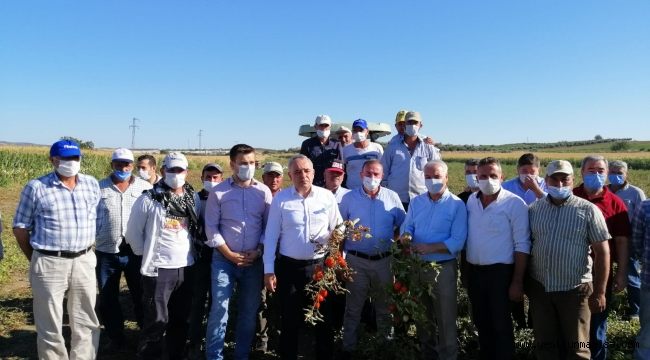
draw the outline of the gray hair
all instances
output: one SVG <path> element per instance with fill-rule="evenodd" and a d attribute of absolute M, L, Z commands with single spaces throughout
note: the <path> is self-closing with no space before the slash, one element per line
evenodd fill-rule
<path fill-rule="evenodd" d="M 292 165 L 296 162 L 294 161 L 300 160 L 300 159 L 309 161 L 309 163 L 313 165 L 312 161 L 306 156 L 302 154 L 298 154 L 291 157 L 288 163 L 288 168 L 290 172 L 292 167 Z"/>
<path fill-rule="evenodd" d="M 619 169 L 626 173 L 628 172 L 628 165 L 625 161 L 619 160 L 614 160 L 609 163 L 609 169 Z"/>
<path fill-rule="evenodd" d="M 604 156 L 600 155 L 595 155 L 591 154 L 593 155 L 588 155 L 582 160 L 581 165 L 581 170 L 583 170 L 586 164 L 593 161 L 603 161 L 605 165 L 605 167 L 608 167 L 608 162 L 606 158 Z"/>
<path fill-rule="evenodd" d="M 424 168 L 424 170 L 431 167 L 438 166 L 442 169 L 445 174 L 448 174 L 448 166 L 444 161 L 440 160 L 432 160 L 428 162 L 427 162 Z"/>

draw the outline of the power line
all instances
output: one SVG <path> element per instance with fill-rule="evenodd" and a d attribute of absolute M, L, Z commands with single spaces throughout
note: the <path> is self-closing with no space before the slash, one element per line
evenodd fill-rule
<path fill-rule="evenodd" d="M 128 127 L 132 129 L 132 139 L 131 148 L 132 150 L 135 149 L 135 137 L 136 129 L 138 129 L 140 127 L 135 123 L 140 120 L 136 118 L 133 118 L 132 120 L 132 124 Z"/>

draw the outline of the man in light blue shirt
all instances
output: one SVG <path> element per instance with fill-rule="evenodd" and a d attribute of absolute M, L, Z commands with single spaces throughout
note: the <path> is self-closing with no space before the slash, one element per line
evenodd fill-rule
<path fill-rule="evenodd" d="M 401 229 L 402 234 L 407 233 L 412 234 L 412 245 L 415 251 L 419 252 L 423 261 L 434 261 L 442 267 L 437 271 L 427 267 L 420 270 L 420 279 L 433 284 L 433 296 L 427 294 L 419 300 L 426 304 L 430 324 L 437 326 L 437 331 L 430 328 L 418 329 L 423 354 L 430 354 L 432 359 L 437 353 L 439 359 L 456 359 L 458 354 L 456 321 L 457 311 L 456 273 L 457 269 L 456 257 L 464 245 L 467 234 L 467 216 L 465 204 L 448 190 L 448 167 L 442 160 L 433 160 L 425 165 L 424 170 L 426 193 L 413 198 Z"/>
<path fill-rule="evenodd" d="M 267 186 L 253 178 L 255 171 L 255 150 L 246 144 L 237 144 L 230 151 L 230 165 L 233 176 L 215 187 L 208 197 L 205 213 L 207 245 L 215 248 L 212 260 L 212 305 L 208 320 L 206 340 L 207 347 L 206 358 L 219 360 L 223 359 L 223 350 L 228 320 L 229 304 L 232 295 L 235 291 L 239 294 L 234 359 L 248 359 L 255 332 L 257 311 L 260 304 L 263 275 L 262 251 L 264 230 L 272 197 L 270 190 Z"/>
<path fill-rule="evenodd" d="M 546 196 L 546 184 L 544 178 L 539 176 L 540 161 L 538 157 L 531 153 L 526 153 L 519 158 L 517 164 L 517 170 L 518 176 L 502 183 L 502 188 L 511 192 L 523 199 L 526 204 L 529 205 L 535 201 Z"/>
<path fill-rule="evenodd" d="M 422 126 L 421 115 L 417 112 L 407 112 L 405 116 L 405 131 L 401 141 L 391 141 L 388 145 L 382 158 L 382 162 L 384 170 L 384 185 L 393 191 L 397 192 L 405 208 L 408 208 L 408 205 L 412 198 L 425 192 L 423 169 L 425 164 L 432 160 L 440 160 L 441 158 L 439 151 L 434 145 L 427 143 L 424 139 L 419 136 L 419 131 Z"/>
<path fill-rule="evenodd" d="M 365 300 L 371 295 L 375 305 L 376 317 L 379 333 L 383 338 L 390 334 L 391 320 L 385 290 L 392 281 L 392 275 L 390 267 L 390 245 L 404 219 L 405 215 L 399 196 L 395 192 L 380 185 L 383 173 L 381 162 L 377 160 L 369 160 L 363 164 L 361 175 L 363 186 L 346 194 L 340 204 L 341 215 L 344 220 L 352 220 L 359 219 L 359 224 L 369 227 L 371 237 L 355 241 L 346 238 L 344 245 L 349 266 L 355 270 L 351 280 L 346 286 L 349 292 L 346 296 L 343 339 L 343 351 L 350 352 L 355 351 L 358 335 L 358 328 Z"/>

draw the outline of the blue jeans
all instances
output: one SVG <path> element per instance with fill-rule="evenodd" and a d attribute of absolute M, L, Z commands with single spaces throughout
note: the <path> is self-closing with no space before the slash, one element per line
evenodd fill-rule
<path fill-rule="evenodd" d="M 607 285 L 606 292 L 606 306 L 605 310 L 599 313 L 592 313 L 590 324 L 590 341 L 589 339 L 592 360 L 606 360 L 608 351 L 605 345 L 607 341 L 607 326 L 608 328 L 607 320 L 612 298 L 612 285 L 613 279 L 610 275 Z"/>
<path fill-rule="evenodd" d="M 207 350 L 206 359 L 223 359 L 223 351 L 228 319 L 229 303 L 236 283 L 238 296 L 237 305 L 237 316 L 234 359 L 248 359 L 255 333 L 257 311 L 261 301 L 261 291 L 263 283 L 263 264 L 261 258 L 257 259 L 252 265 L 245 267 L 239 267 L 228 260 L 219 252 L 215 251 L 212 258 L 212 290 L 212 302 L 208 321 L 206 339 Z"/>
<path fill-rule="evenodd" d="M 650 359 L 650 287 L 642 285 L 640 292 L 640 309 L 639 318 L 641 327 L 636 339 L 638 346 L 635 350 L 635 359 L 641 360 Z"/>
<path fill-rule="evenodd" d="M 639 260 L 634 257 L 630 257 L 629 261 L 628 270 L 628 281 L 627 292 L 628 297 L 629 311 L 628 315 L 633 316 L 638 316 L 639 314 L 641 291 L 640 268 L 640 264 Z"/>
<path fill-rule="evenodd" d="M 141 261 L 141 256 L 117 254 L 107 253 L 96 251 L 97 262 L 96 273 L 99 290 L 99 302 L 98 307 L 102 322 L 105 328 L 106 335 L 113 341 L 124 342 L 124 319 L 119 300 L 119 285 L 122 272 L 123 272 L 133 301 L 135 318 L 140 328 L 142 329 L 143 317 L 141 277 L 140 271 Z"/>

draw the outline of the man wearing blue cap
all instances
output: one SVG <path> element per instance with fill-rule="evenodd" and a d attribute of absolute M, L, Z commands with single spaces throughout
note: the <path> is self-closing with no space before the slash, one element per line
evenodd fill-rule
<path fill-rule="evenodd" d="M 361 178 L 357 175 L 361 173 L 361 171 L 364 163 L 369 160 L 381 160 L 383 153 L 383 147 L 376 143 L 370 141 L 369 136 L 369 132 L 367 122 L 363 119 L 358 119 L 353 122 L 353 128 L 352 133 L 353 143 L 346 146 L 341 150 L 342 159 L 346 168 L 347 180 L 346 185 L 348 189 L 353 190 L 362 186 Z"/>
<path fill-rule="evenodd" d="M 38 358 L 43 359 L 94 359 L 97 354 L 100 331 L 100 325 L 94 310 L 96 297 L 96 283 L 95 272 L 96 258 L 92 248 L 95 241 L 97 208 L 101 195 L 97 180 L 91 176 L 79 174 L 81 154 L 78 143 L 68 140 L 62 140 L 53 144 L 50 150 L 50 161 L 54 168 L 53 172 L 28 182 L 21 194 L 13 224 L 13 232 L 21 249 L 30 262 L 30 282 L 33 293 L 33 310 L 37 336 Z M 71 348 L 68 356 L 62 332 L 63 310 L 63 300 L 66 293 L 71 335 Z"/>

